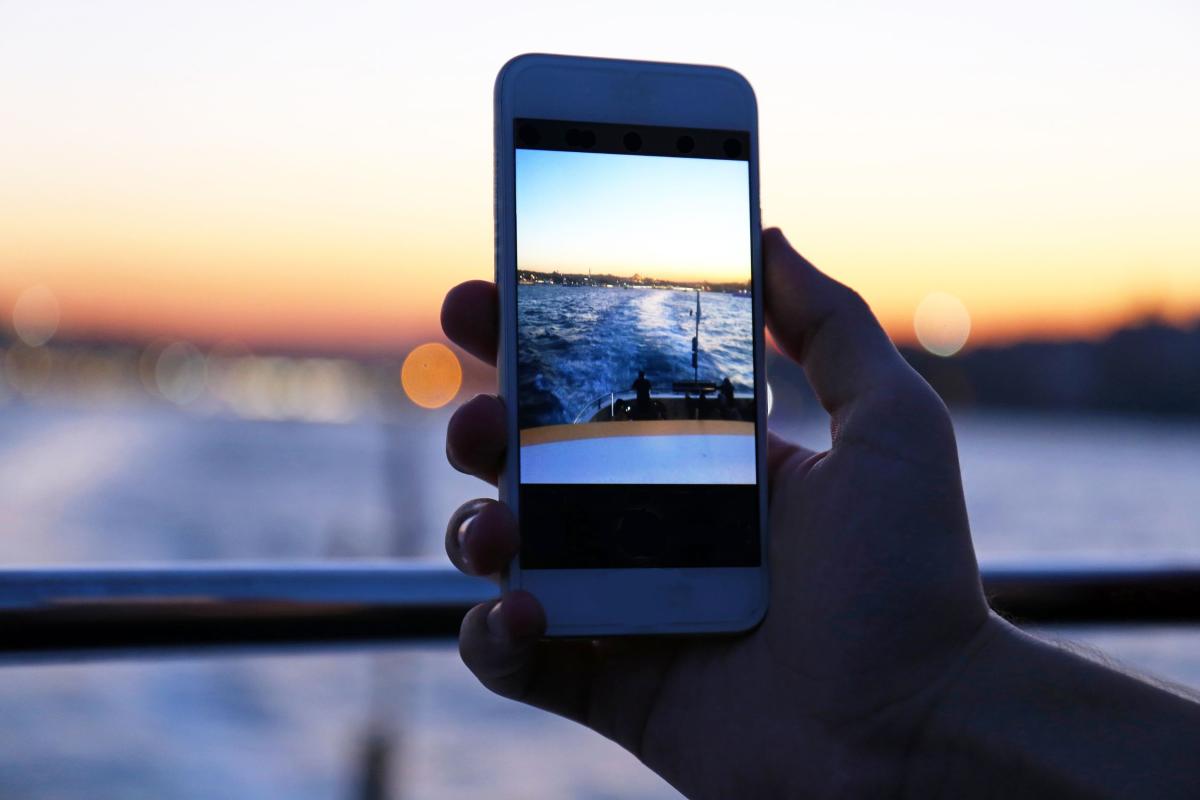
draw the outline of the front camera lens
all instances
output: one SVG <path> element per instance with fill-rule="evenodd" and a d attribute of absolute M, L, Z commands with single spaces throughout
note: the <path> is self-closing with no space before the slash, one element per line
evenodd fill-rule
<path fill-rule="evenodd" d="M 731 158 L 736 158 L 741 155 L 742 149 L 742 144 L 737 138 L 727 138 L 723 144 L 723 148 L 726 155 Z"/>
<path fill-rule="evenodd" d="M 642 146 L 642 139 L 638 133 L 631 131 L 624 135 L 623 142 L 626 149 L 632 152 L 636 152 L 640 150 Z"/>
<path fill-rule="evenodd" d="M 695 144 L 694 139 L 689 136 L 685 135 L 678 138 L 676 145 L 678 151 L 682 153 L 690 153 L 694 150 Z"/>

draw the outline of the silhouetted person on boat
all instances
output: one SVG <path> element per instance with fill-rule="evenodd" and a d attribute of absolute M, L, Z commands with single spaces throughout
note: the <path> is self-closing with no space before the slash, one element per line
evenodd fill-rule
<path fill-rule="evenodd" d="M 734 386 L 727 376 L 722 381 L 718 388 L 718 404 L 720 415 L 723 419 L 738 419 L 739 415 L 736 407 L 734 393 Z"/>
<path fill-rule="evenodd" d="M 935 798 L 1196 797 L 1200 779 L 1200 703 L 1029 634 L 989 611 L 973 550 L 951 419 L 941 399 L 903 359 L 860 296 L 812 267 L 775 229 L 763 234 L 765 316 L 776 344 L 799 362 L 832 421 L 832 447 L 820 453 L 771 433 L 769 443 L 771 600 L 764 622 L 746 635 L 717 638 L 653 638 L 590 642 L 539 639 L 547 620 L 535 595 L 517 590 L 472 608 L 461 624 L 460 649 L 463 660 L 485 687 L 588 726 L 621 745 L 687 796 L 715 798 Z M 459 569 L 476 575 L 497 575 L 520 549 L 520 532 L 512 511 L 495 500 L 474 500 L 457 510 L 446 529 L 446 551 Z M 480 395 L 459 408 L 448 426 L 447 455 L 456 468 L 494 482 L 506 451 L 505 411 L 498 398 Z M 495 360 L 497 340 L 496 289 L 477 280 L 450 291 L 442 315 L 448 337 L 483 359 Z"/>
<path fill-rule="evenodd" d="M 734 386 L 728 377 L 725 377 L 719 386 L 720 397 L 727 406 L 732 406 L 734 399 Z"/>
<path fill-rule="evenodd" d="M 651 382 L 646 378 L 644 371 L 639 371 L 638 375 L 631 387 L 636 393 L 633 418 L 639 420 L 647 420 L 652 419 L 656 416 L 650 393 L 652 386 Z"/>

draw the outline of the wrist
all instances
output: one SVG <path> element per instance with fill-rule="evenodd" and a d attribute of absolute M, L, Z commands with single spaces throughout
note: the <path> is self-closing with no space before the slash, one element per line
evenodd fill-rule
<path fill-rule="evenodd" d="M 846 726 L 846 735 L 838 737 L 833 749 L 839 756 L 831 770 L 830 782 L 820 796 L 842 798 L 894 796 L 933 797 L 910 789 L 915 778 L 923 782 L 922 774 L 927 768 L 931 742 L 940 741 L 942 729 L 956 727 L 953 708 L 957 706 L 956 689 L 963 681 L 972 682 L 971 672 L 980 661 L 995 657 L 996 650 L 1007 650 L 1009 639 L 1021 634 L 994 614 L 989 614 L 984 622 L 957 651 L 927 682 L 900 701 L 891 702 L 858 725 Z"/>
<path fill-rule="evenodd" d="M 898 795 L 902 797 L 931 798 L 951 795 L 954 791 L 950 773 L 971 760 L 962 758 L 962 750 L 985 750 L 988 745 L 977 741 L 965 742 L 981 729 L 972 723 L 988 715 L 992 706 L 1008 703 L 1009 693 L 1005 684 L 1020 666 L 1032 643 L 1027 636 L 994 613 L 990 613 L 987 620 L 958 664 L 934 687 L 931 700 L 906 749 Z"/>
<path fill-rule="evenodd" d="M 994 616 L 987 623 L 994 630 L 938 696 L 909 751 L 900 796 L 927 798 L 976 796 L 1069 797 L 1192 797 L 1200 761 L 1200 706 L 1135 678 L 1023 632 Z"/>

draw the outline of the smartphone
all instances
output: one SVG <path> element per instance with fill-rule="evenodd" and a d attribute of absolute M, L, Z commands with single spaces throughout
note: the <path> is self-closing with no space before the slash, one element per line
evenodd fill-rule
<path fill-rule="evenodd" d="M 748 82 L 735 71 L 717 67 L 533 54 L 516 57 L 502 68 L 495 85 L 496 280 L 500 299 L 499 384 L 507 408 L 510 445 L 500 481 L 501 498 L 517 513 L 521 548 L 504 577 L 505 588 L 529 590 L 546 608 L 548 637 L 733 632 L 753 628 L 767 608 L 766 421 L 756 99 Z"/>

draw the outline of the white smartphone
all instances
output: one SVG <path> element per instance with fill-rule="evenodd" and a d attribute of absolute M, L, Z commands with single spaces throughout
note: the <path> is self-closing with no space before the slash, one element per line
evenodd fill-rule
<path fill-rule="evenodd" d="M 505 577 L 505 588 L 528 590 L 544 604 L 548 637 L 731 632 L 753 628 L 767 612 L 766 420 L 756 101 L 749 83 L 734 71 L 716 67 L 534 54 L 517 57 L 502 68 L 495 86 L 496 280 L 502 307 L 498 378 L 508 414 L 509 446 L 499 490 L 519 519 L 521 546 Z"/>

